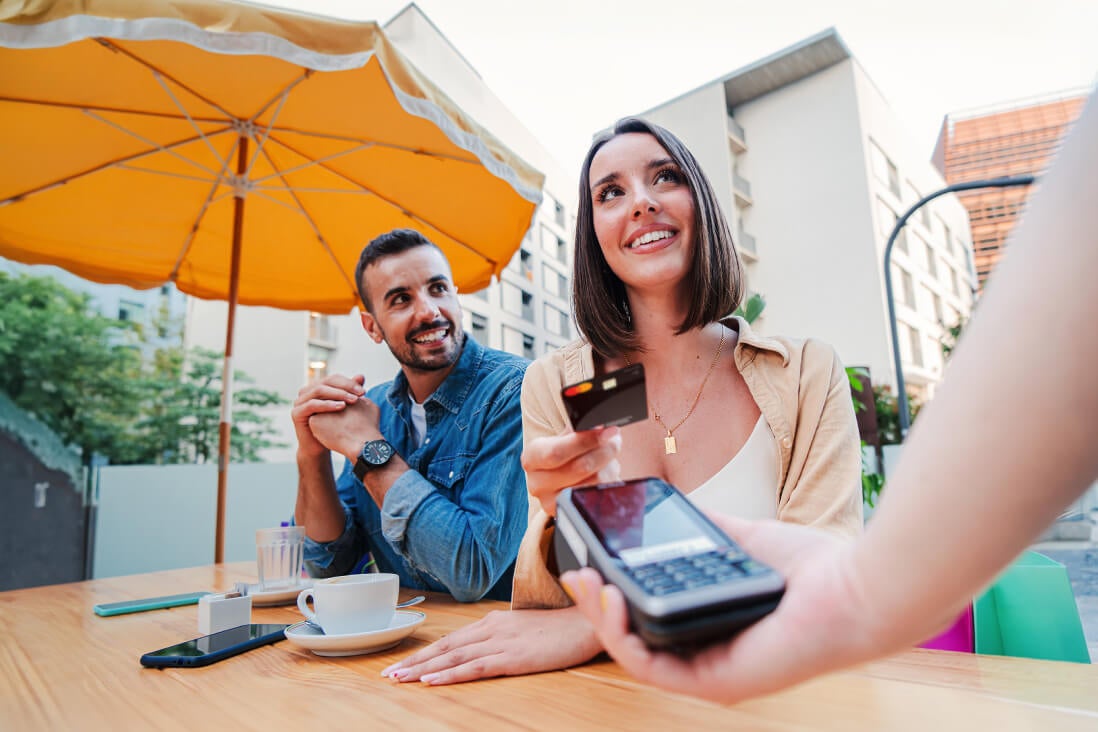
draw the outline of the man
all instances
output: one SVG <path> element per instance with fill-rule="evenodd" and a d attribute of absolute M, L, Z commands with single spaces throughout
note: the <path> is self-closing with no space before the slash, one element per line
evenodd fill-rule
<path fill-rule="evenodd" d="M 380 571 L 397 573 L 403 586 L 448 592 L 461 601 L 510 598 L 514 562 L 526 522 L 528 503 L 525 479 L 519 460 L 521 449 L 520 388 L 527 362 L 518 357 L 483 347 L 461 330 L 462 314 L 448 262 L 439 248 L 414 230 L 401 229 L 377 237 L 364 249 L 356 269 L 356 281 L 365 310 L 360 314 L 363 327 L 376 344 L 384 341 L 402 368 L 393 380 L 364 391 L 365 376 L 332 375 L 301 389 L 292 411 L 298 445 L 299 486 L 294 521 L 306 528 L 305 558 L 313 575 L 334 576 L 364 571 L 370 557 Z M 329 450 L 348 458 L 338 479 L 334 478 Z"/>

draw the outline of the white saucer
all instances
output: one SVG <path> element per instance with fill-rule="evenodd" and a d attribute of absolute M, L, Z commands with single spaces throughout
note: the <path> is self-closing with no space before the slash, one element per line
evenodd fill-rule
<path fill-rule="evenodd" d="M 359 633 L 332 635 L 326 635 L 308 625 L 303 621 L 286 628 L 285 638 L 292 643 L 307 649 L 320 656 L 339 657 L 378 652 L 392 647 L 411 634 L 426 618 L 425 613 L 418 611 L 402 611 L 398 610 L 387 628 Z"/>
<path fill-rule="evenodd" d="M 272 590 L 261 591 L 258 584 L 248 584 L 248 594 L 252 599 L 252 606 L 271 606 L 291 604 L 295 603 L 300 592 L 313 586 L 313 579 L 302 579 L 294 587 Z"/>

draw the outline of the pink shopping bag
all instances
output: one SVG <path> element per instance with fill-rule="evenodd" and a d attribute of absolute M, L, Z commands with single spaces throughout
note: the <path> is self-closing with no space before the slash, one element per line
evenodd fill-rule
<path fill-rule="evenodd" d="M 920 644 L 921 648 L 973 653 L 975 651 L 973 613 L 972 605 L 968 605 L 957 618 L 953 624 L 942 633 Z"/>

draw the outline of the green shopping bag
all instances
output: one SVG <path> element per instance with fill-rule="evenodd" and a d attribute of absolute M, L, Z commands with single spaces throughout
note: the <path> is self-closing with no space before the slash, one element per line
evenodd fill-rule
<path fill-rule="evenodd" d="M 975 653 L 1090 663 L 1090 659 L 1076 603 L 1064 565 L 1036 552 L 1028 551 L 1016 560 L 974 604 Z"/>

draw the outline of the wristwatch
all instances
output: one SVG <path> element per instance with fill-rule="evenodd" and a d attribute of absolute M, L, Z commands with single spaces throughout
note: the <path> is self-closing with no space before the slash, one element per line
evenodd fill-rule
<path fill-rule="evenodd" d="M 367 441 L 360 452 L 353 469 L 355 476 L 361 481 L 368 472 L 383 466 L 390 460 L 394 453 L 392 445 L 383 439 Z"/>

